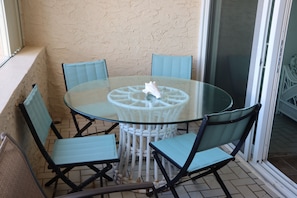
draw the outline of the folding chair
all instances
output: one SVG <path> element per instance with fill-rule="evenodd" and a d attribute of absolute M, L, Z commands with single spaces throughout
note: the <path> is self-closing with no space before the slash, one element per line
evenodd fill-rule
<path fill-rule="evenodd" d="M 204 118 L 197 134 L 191 132 L 171 138 L 149 143 L 149 144 L 153 149 L 153 155 L 166 181 L 167 184 L 155 190 L 159 192 L 169 187 L 174 197 L 179 197 L 175 189 L 175 185 L 188 180 L 180 180 L 187 175 L 192 181 L 212 173 L 214 174 L 217 180 L 227 197 L 232 197 L 222 180 L 217 171 L 226 165 L 232 160 L 234 160 L 236 155 L 244 143 L 254 123 L 256 122 L 261 105 L 257 104 L 251 107 L 207 115 Z M 169 177 L 165 168 L 164 157 L 171 164 L 178 169 L 178 173 L 172 178 Z M 225 151 L 218 147 L 229 143 L 234 143 L 234 150 L 230 153 Z"/>
<path fill-rule="evenodd" d="M 76 86 L 82 83 L 91 81 L 96 80 L 107 79 L 108 77 L 108 73 L 105 59 L 101 59 L 103 60 L 98 60 L 89 62 L 69 63 L 64 63 L 63 62 L 62 67 L 66 89 L 66 92 L 75 86 Z M 71 113 L 77 132 L 78 133 L 74 136 L 76 137 L 83 136 L 82 134 L 86 129 L 90 127 L 95 120 L 94 118 L 83 115 L 71 109 Z M 86 135 L 92 135 L 98 133 L 103 133 L 107 134 L 111 132 L 114 128 L 118 126 L 118 123 L 114 123 L 110 128 L 106 130 L 89 133 Z M 76 118 L 76 115 L 80 115 L 88 120 L 87 124 L 80 128 L 78 122 Z"/>
<path fill-rule="evenodd" d="M 160 76 L 173 77 L 185 79 L 191 79 L 192 67 L 192 56 L 178 56 L 168 55 L 152 54 L 152 59 L 151 72 L 152 76 Z M 177 130 L 182 130 L 188 132 L 189 125 L 187 122 L 185 128 L 180 128 Z"/>
<path fill-rule="evenodd" d="M 34 85 L 32 90 L 24 102 L 19 105 L 22 113 L 27 123 L 35 141 L 38 147 L 49 166 L 49 169 L 56 173 L 55 177 L 48 181 L 45 185 L 48 186 L 55 182 L 60 178 L 74 191 L 80 191 L 84 187 L 99 177 L 102 185 L 102 178 L 104 177 L 112 182 L 112 178 L 105 174 L 112 168 L 112 163 L 120 161 L 117 152 L 116 143 L 114 134 L 73 138 L 67 138 L 63 139 L 53 122 L 45 105 L 37 85 Z M 95 172 L 92 176 L 80 184 L 77 185 L 69 179 L 65 174 L 76 166 L 87 166 Z M 50 130 L 51 129 L 58 139 L 55 140 L 52 153 L 50 155 L 44 146 Z M 103 167 L 101 170 L 93 165 L 101 164 Z"/>
<path fill-rule="evenodd" d="M 1 132 L 1 139 L 2 141 L 0 147 L 0 173 L 1 177 L 0 184 L 0 193 L 1 197 L 10 198 L 22 197 L 23 198 L 33 198 L 31 197 L 45 198 L 46 196 L 38 182 L 31 168 L 28 160 L 24 152 L 15 141 L 14 139 L 7 134 Z M 154 190 L 154 186 L 152 182 L 145 182 L 141 183 L 138 183 L 108 186 L 98 188 L 90 189 L 60 196 L 57 198 L 70 198 L 89 197 L 97 195 L 101 195 L 106 194 L 117 192 L 133 190 L 139 189 Z"/>

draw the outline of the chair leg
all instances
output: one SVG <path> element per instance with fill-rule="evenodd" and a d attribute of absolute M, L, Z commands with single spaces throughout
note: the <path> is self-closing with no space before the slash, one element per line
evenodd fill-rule
<path fill-rule="evenodd" d="M 157 192 L 155 187 L 153 185 L 152 190 L 151 192 L 149 189 L 147 189 L 146 194 L 147 197 L 152 197 L 154 195 L 155 198 L 158 198 L 158 192 Z"/>
<path fill-rule="evenodd" d="M 60 175 L 62 176 L 60 177 L 65 183 L 66 184 L 72 189 L 72 192 L 76 192 L 81 190 L 81 188 L 75 184 L 64 175 Z"/>
<path fill-rule="evenodd" d="M 84 135 L 83 136 L 83 132 L 89 128 L 95 120 L 93 119 L 92 119 L 85 117 L 85 118 L 89 120 L 89 122 L 81 128 L 79 128 L 79 125 L 75 116 L 76 114 L 76 112 L 71 111 L 71 113 L 74 123 L 75 127 L 77 131 L 77 133 L 73 136 L 75 137 L 79 137 L 93 135 L 100 133 L 108 134 L 115 128 L 120 124 L 118 123 L 116 123 L 111 126 L 111 127 L 106 130 L 100 131 L 98 131 Z"/>
<path fill-rule="evenodd" d="M 116 123 L 112 125 L 109 129 L 101 131 L 91 133 L 84 135 L 87 136 L 88 136 L 100 133 L 108 134 L 115 128 L 120 124 L 118 123 Z"/>
<path fill-rule="evenodd" d="M 83 128 L 79 129 L 75 136 L 73 137 L 82 137 L 83 136 L 82 133 L 88 128 L 92 125 L 92 122 L 88 122 Z"/>
<path fill-rule="evenodd" d="M 65 176 L 65 173 L 69 172 L 73 167 L 68 167 L 70 168 L 67 168 L 62 171 L 59 169 L 58 169 L 55 171 L 56 175 L 55 177 L 48 181 L 45 185 L 46 186 L 48 186 L 55 182 L 57 182 L 58 179 L 62 179 L 66 185 L 67 184 L 72 190 L 72 192 L 75 192 L 81 190 L 80 187 L 73 183 L 69 178 Z"/>
<path fill-rule="evenodd" d="M 112 125 L 109 129 L 105 130 L 105 134 L 108 134 L 115 128 L 120 124 L 118 123 L 116 123 Z"/>
<path fill-rule="evenodd" d="M 231 194 L 229 192 L 227 188 L 223 182 L 221 178 L 217 172 L 217 170 L 218 170 L 225 166 L 230 160 L 228 160 L 224 162 L 219 165 L 217 165 L 214 169 L 214 167 L 198 175 L 195 176 L 190 179 L 195 180 L 203 177 L 212 173 L 213 173 L 224 192 L 228 198 L 231 198 Z"/>
<path fill-rule="evenodd" d="M 59 179 L 61 175 L 63 175 L 70 171 L 73 167 L 69 167 L 67 168 L 66 168 L 62 171 L 59 170 L 55 171 L 56 175 L 56 176 L 51 179 L 47 182 L 46 181 L 45 186 L 49 186 Z M 61 174 L 57 174 L 57 172 L 61 172 Z"/>
<path fill-rule="evenodd" d="M 88 167 L 96 172 L 101 172 L 103 173 L 101 173 L 102 177 L 103 177 L 109 181 L 113 181 L 113 179 L 105 173 L 110 170 L 112 167 L 110 164 L 107 164 L 107 167 L 110 169 L 105 169 L 106 171 L 102 172 L 103 171 L 101 170 L 100 170 L 94 166 L 92 165 L 88 166 Z"/>
<path fill-rule="evenodd" d="M 228 190 L 223 182 L 221 178 L 217 172 L 216 169 L 213 173 L 215 176 L 218 182 L 222 188 L 227 197 L 227 198 L 231 198 L 232 197 Z"/>
<path fill-rule="evenodd" d="M 87 166 L 94 171 L 97 172 L 79 185 L 76 185 L 64 175 L 74 167 L 70 167 L 66 168 L 62 171 L 59 169 L 54 172 L 56 172 L 56 176 L 49 180 L 45 185 L 46 186 L 48 186 L 55 182 L 59 179 L 62 179 L 72 190 L 69 192 L 74 192 L 79 191 L 87 185 L 95 180 L 99 177 L 100 177 L 101 184 L 102 186 L 102 179 L 103 177 L 107 179 L 108 181 L 112 181 L 113 179 L 105 173 L 112 169 L 112 165 L 110 164 L 108 164 L 102 169 L 101 170 L 92 165 Z"/>
<path fill-rule="evenodd" d="M 163 165 L 161 160 L 158 155 L 154 150 L 153 153 L 154 158 L 156 161 L 163 175 L 164 176 L 167 183 L 167 184 L 163 186 L 156 189 L 155 191 L 156 195 L 158 192 L 164 191 L 164 190 L 169 188 L 170 189 L 172 193 L 175 198 L 179 198 L 179 197 L 175 189 L 175 185 L 169 177 Z M 174 180 L 176 180 L 175 178 Z"/>
<path fill-rule="evenodd" d="M 85 118 L 89 120 L 89 122 L 81 128 L 79 128 L 79 125 L 76 118 L 77 113 L 76 112 L 71 110 L 71 114 L 74 122 L 75 127 L 77 131 L 77 133 L 73 136 L 76 137 L 81 137 L 83 136 L 82 133 L 89 128 L 92 124 L 92 122 L 95 121 L 86 117 Z"/>
<path fill-rule="evenodd" d="M 76 113 L 72 111 L 70 112 L 72 117 L 72 118 L 74 122 L 75 127 L 78 133 L 79 131 L 80 131 L 79 126 L 76 119 L 75 114 Z M 78 134 L 77 132 L 77 134 L 75 136 Z"/>
<path fill-rule="evenodd" d="M 187 134 L 189 131 L 189 123 L 188 122 L 184 124 L 186 124 L 186 127 L 184 128 L 178 128 L 178 130 L 186 131 Z"/>
<path fill-rule="evenodd" d="M 105 174 L 106 176 L 106 172 L 110 170 L 111 168 L 112 170 L 112 168 L 111 164 L 109 164 L 101 170 L 97 169 L 99 170 L 99 172 L 95 172 L 97 173 L 93 175 L 87 179 L 79 185 L 78 184 L 77 189 L 81 190 L 82 189 L 89 184 L 95 180 L 100 177 L 100 180 L 101 184 L 100 184 L 102 187 L 102 181 L 103 183 L 102 178 Z M 75 192 L 78 190 L 74 189 L 69 193 Z"/>

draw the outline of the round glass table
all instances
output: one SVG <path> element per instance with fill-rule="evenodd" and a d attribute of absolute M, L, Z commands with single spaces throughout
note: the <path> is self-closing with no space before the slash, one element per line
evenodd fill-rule
<path fill-rule="evenodd" d="M 198 81 L 167 77 L 145 76 L 123 76 L 119 77 L 111 77 L 105 80 L 99 80 L 83 83 L 67 91 L 64 97 L 64 101 L 67 106 L 78 113 L 100 120 L 120 123 L 119 146 L 120 163 L 117 168 L 122 177 L 134 180 L 138 180 L 144 178 L 143 174 L 145 173 L 145 181 L 158 180 L 158 172 L 156 163 L 153 165 L 154 169 L 154 178 L 150 178 L 151 160 L 151 151 L 148 145 L 149 141 L 154 141 L 176 135 L 177 129 L 177 124 L 201 120 L 205 114 L 220 112 L 230 109 L 233 105 L 233 101 L 230 95 L 222 89 L 212 85 Z M 155 81 L 161 96 L 159 99 L 149 94 L 144 93 L 145 84 L 151 81 Z"/>

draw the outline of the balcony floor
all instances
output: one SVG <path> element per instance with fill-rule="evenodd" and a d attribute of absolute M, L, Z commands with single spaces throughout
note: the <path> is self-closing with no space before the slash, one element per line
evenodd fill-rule
<path fill-rule="evenodd" d="M 264 197 L 268 198 L 273 197 L 278 197 L 262 180 L 258 178 L 243 164 L 238 160 L 230 163 L 225 167 L 220 170 L 220 174 L 232 196 L 236 198 L 246 197 L 251 198 Z M 212 175 L 194 181 L 189 181 L 180 185 L 176 188 L 181 198 L 214 198 L 225 197 L 224 193 L 215 179 Z M 37 175 L 37 176 L 49 198 L 50 197 L 66 194 L 69 189 L 69 187 L 59 180 L 56 190 L 54 186 L 44 187 L 44 183 L 53 176 L 53 173 L 47 169 L 47 165 L 44 160 Z M 64 137 L 72 137 L 75 130 L 72 120 L 62 120 L 55 125 Z M 79 183 L 86 175 L 90 174 L 89 170 L 83 167 L 81 168 L 76 168 L 70 172 L 69 176 L 71 180 Z M 146 195 L 141 193 L 128 191 L 129 192 L 120 192 L 107 195 L 103 197 L 116 198 L 139 198 L 146 197 Z M 99 129 L 109 128 L 110 123 L 101 121 L 97 121 L 87 130 L 94 131 L 98 128 Z M 47 147 L 50 151 L 54 137 L 53 133 L 48 139 Z M 160 198 L 172 197 L 171 192 L 164 192 L 159 194 Z M 85 188 L 100 187 L 100 182 L 97 180 Z M 199 123 L 195 122 L 190 124 L 190 130 L 197 130 Z M 115 182 L 108 182 L 104 179 L 104 185 L 115 185 Z M 112 132 L 117 133 L 118 131 L 118 127 Z M 109 171 L 111 177 L 113 171 Z M 80 120 L 81 124 L 85 120 Z"/>

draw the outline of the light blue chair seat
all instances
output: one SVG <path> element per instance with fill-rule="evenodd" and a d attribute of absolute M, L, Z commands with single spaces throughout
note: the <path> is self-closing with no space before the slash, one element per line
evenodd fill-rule
<path fill-rule="evenodd" d="M 150 143 L 159 149 L 167 156 L 173 161 L 181 168 L 184 166 L 193 146 L 194 142 L 196 138 L 196 133 L 195 135 L 193 132 L 181 135 L 168 139 L 166 139 Z M 189 173 L 195 170 L 202 169 L 211 165 L 218 162 L 233 158 L 233 156 L 225 152 L 221 148 L 216 147 L 216 148 L 209 149 L 204 151 L 198 152 L 196 154 L 187 170 Z M 178 145 L 178 147 L 175 146 Z"/>
<path fill-rule="evenodd" d="M 107 161 L 111 159 L 117 159 L 118 157 L 116 146 L 115 138 L 113 134 L 108 134 L 110 135 L 98 136 L 81 137 L 73 138 L 61 139 L 57 139 L 54 144 L 52 153 L 51 155 L 53 160 L 57 166 L 67 165 L 71 164 L 74 165 L 79 164 L 83 161 L 84 162 L 98 162 Z"/>

